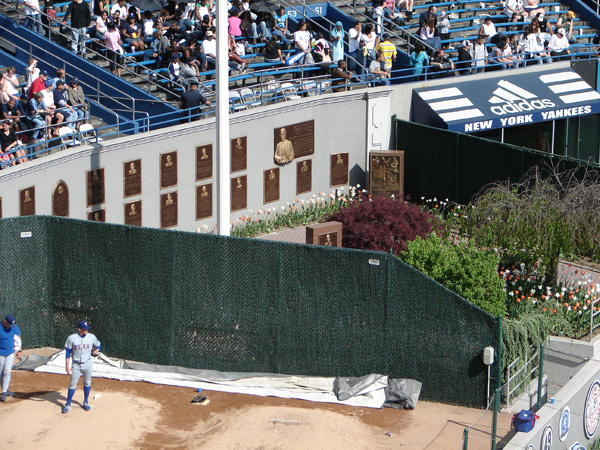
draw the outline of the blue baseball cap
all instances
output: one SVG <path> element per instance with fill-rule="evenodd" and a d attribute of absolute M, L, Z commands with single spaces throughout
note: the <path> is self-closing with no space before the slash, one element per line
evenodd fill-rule
<path fill-rule="evenodd" d="M 12 315 L 6 315 L 5 318 L 5 320 L 10 327 L 13 327 L 15 324 L 15 317 Z"/>
<path fill-rule="evenodd" d="M 84 330 L 88 330 L 90 327 L 87 321 L 83 320 L 85 321 L 80 321 L 78 324 L 78 328 Z"/>

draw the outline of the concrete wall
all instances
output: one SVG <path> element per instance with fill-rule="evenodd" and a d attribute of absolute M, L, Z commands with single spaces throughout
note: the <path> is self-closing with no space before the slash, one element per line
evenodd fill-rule
<path fill-rule="evenodd" d="M 585 363 L 579 358 L 578 370 L 571 370 L 572 364 L 568 364 L 563 369 L 564 386 L 553 397 L 553 403 L 548 403 L 536 413 L 541 417 L 537 421 L 533 430 L 528 433 L 517 433 L 503 449 L 508 450 L 550 450 L 564 450 L 579 447 L 572 447 L 578 442 L 589 450 L 592 443 L 600 437 L 600 358 L 597 351 L 600 341 L 597 337 L 592 344 L 561 338 L 551 338 L 547 344 L 549 348 L 591 359 Z M 550 438 L 553 443 L 549 446 L 543 446 Z M 545 371 L 550 378 L 559 374 L 553 375 Z M 550 371 L 559 369 L 549 367 Z M 567 414 L 570 419 L 564 419 Z M 588 424 L 586 429 L 586 418 Z"/>
<path fill-rule="evenodd" d="M 195 182 L 195 148 L 212 143 L 216 153 L 216 131 L 214 118 L 187 124 L 62 151 L 27 164 L 0 171 L 0 196 L 2 200 L 2 217 L 19 216 L 19 190 L 35 186 L 36 200 L 36 214 L 48 215 L 52 214 L 52 192 L 59 180 L 66 182 L 70 192 L 69 206 L 71 218 L 86 219 L 88 212 L 99 209 L 86 207 L 86 170 L 105 168 L 105 202 L 100 208 L 105 209 L 107 222 L 124 223 L 124 204 L 142 199 L 142 226 L 160 227 L 160 194 L 178 191 L 178 223 L 176 229 L 191 231 L 204 224 L 211 228 L 216 223 L 217 189 L 215 176 L 217 172 L 216 161 L 213 166 L 213 179 Z M 288 102 L 238 113 L 230 117 L 230 139 L 247 136 L 247 170 L 234 175 L 248 175 L 248 209 L 230 214 L 233 221 L 246 213 L 267 207 L 280 206 L 297 198 L 308 199 L 315 193 L 334 191 L 330 186 L 330 154 L 349 152 L 349 185 L 365 184 L 367 149 L 387 149 L 391 127 L 389 108 L 390 88 L 381 88 L 332 94 Z M 280 201 L 267 204 L 263 204 L 263 170 L 277 167 L 273 159 L 275 135 L 274 129 L 310 120 L 314 121 L 314 155 L 303 157 L 297 160 L 312 159 L 312 192 L 296 196 L 296 161 L 280 167 Z M 160 154 L 178 150 L 178 185 L 167 189 L 159 189 L 159 162 Z M 142 194 L 124 199 L 123 163 L 137 159 L 142 159 Z M 213 217 L 201 221 L 195 221 L 195 186 L 213 182 Z"/>

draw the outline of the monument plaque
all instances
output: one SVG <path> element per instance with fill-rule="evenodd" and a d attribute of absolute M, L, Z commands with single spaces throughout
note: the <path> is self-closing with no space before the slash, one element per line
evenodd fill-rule
<path fill-rule="evenodd" d="M 127 225 L 142 226 L 142 200 L 137 201 L 124 204 L 124 223 Z"/>
<path fill-rule="evenodd" d="M 296 176 L 297 180 L 296 185 L 296 194 L 300 194 L 312 191 L 312 160 L 306 160 L 297 162 L 296 171 Z"/>
<path fill-rule="evenodd" d="M 99 210 L 93 211 L 88 212 L 87 216 L 89 221 L 105 222 L 105 212 L 104 208 Z"/>
<path fill-rule="evenodd" d="M 211 217 L 213 209 L 212 198 L 212 182 L 207 184 L 201 185 L 196 187 L 196 220 L 198 220 Z"/>
<path fill-rule="evenodd" d="M 244 209 L 247 207 L 247 176 L 246 175 L 242 176 L 231 178 L 231 212 L 236 211 Z"/>
<path fill-rule="evenodd" d="M 87 190 L 87 207 L 100 204 L 104 203 L 105 199 L 104 174 L 104 168 L 101 168 L 86 172 Z"/>
<path fill-rule="evenodd" d="M 161 197 L 161 228 L 166 228 L 176 226 L 178 222 L 178 211 L 177 206 L 178 192 L 170 192 L 172 193 L 162 194 Z"/>
<path fill-rule="evenodd" d="M 69 192 L 67 184 L 61 179 L 56 185 L 53 191 L 52 198 L 52 215 L 62 217 L 69 217 Z"/>
<path fill-rule="evenodd" d="M 133 161 L 124 162 L 123 172 L 124 184 L 124 198 L 137 195 L 140 195 L 142 191 L 141 180 L 141 158 Z"/>
<path fill-rule="evenodd" d="M 207 179 L 212 178 L 213 174 L 213 148 L 211 144 L 200 147 L 196 147 L 196 181 L 199 181 Z"/>
<path fill-rule="evenodd" d="M 35 187 L 33 186 L 19 191 L 20 207 L 20 216 L 26 216 L 35 215 Z"/>
<path fill-rule="evenodd" d="M 338 247 L 342 247 L 342 224 L 339 222 L 327 222 L 306 226 L 306 243 L 308 244 Z"/>
<path fill-rule="evenodd" d="M 166 153 L 160 155 L 160 188 L 162 189 L 175 186 L 177 185 L 177 150 L 172 152 Z"/>
<path fill-rule="evenodd" d="M 276 201 L 280 199 L 280 168 L 272 168 L 264 171 L 263 178 L 264 187 L 263 194 L 263 203 L 265 204 Z"/>
<path fill-rule="evenodd" d="M 378 151 L 369 153 L 369 191 L 373 197 L 380 196 L 384 196 L 391 197 L 393 194 L 396 198 L 403 199 L 404 169 L 404 151 Z"/>
<path fill-rule="evenodd" d="M 295 124 L 289 125 L 285 127 L 274 129 L 274 162 L 281 164 L 290 163 L 293 159 L 314 154 L 314 120 Z"/>
<path fill-rule="evenodd" d="M 240 137 L 231 140 L 231 173 L 246 170 L 247 166 L 247 138 L 245 135 L 244 137 Z"/>
<path fill-rule="evenodd" d="M 330 155 L 330 187 L 342 186 L 348 184 L 349 162 L 349 153 L 339 153 Z"/>

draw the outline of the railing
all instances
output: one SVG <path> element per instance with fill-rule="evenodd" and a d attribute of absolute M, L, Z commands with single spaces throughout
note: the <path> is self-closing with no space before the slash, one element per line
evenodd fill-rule
<path fill-rule="evenodd" d="M 511 398 L 513 398 L 526 390 L 529 392 L 531 382 L 535 372 L 540 370 L 541 365 L 541 361 L 540 357 L 541 353 L 540 349 L 534 349 L 532 346 L 529 350 L 534 352 L 522 362 L 520 358 L 517 358 L 507 366 L 507 380 L 505 387 L 506 404 L 510 406 L 511 402 Z M 539 391 L 538 396 L 542 394 Z"/>

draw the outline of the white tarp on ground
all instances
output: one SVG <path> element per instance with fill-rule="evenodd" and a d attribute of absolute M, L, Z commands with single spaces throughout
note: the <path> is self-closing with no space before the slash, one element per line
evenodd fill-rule
<path fill-rule="evenodd" d="M 385 390 L 388 386 L 388 376 L 373 374 L 366 376 L 364 382 L 352 392 L 352 397 L 342 401 L 337 399 L 334 386 L 336 378 L 282 375 L 278 374 L 256 374 L 230 373 L 207 370 L 196 370 L 162 366 L 163 371 L 157 371 L 162 367 L 128 362 L 109 358 L 101 353 L 94 361 L 93 376 L 124 381 L 143 381 L 152 383 L 193 388 L 263 396 L 270 396 L 365 407 L 381 408 L 386 400 Z M 46 363 L 34 368 L 36 372 L 66 374 L 65 365 L 65 351 L 63 350 L 50 357 Z M 145 367 L 152 370 L 143 370 Z"/>

